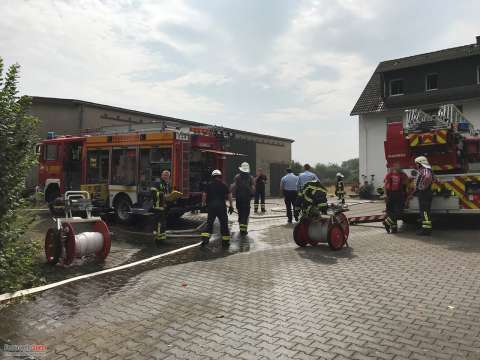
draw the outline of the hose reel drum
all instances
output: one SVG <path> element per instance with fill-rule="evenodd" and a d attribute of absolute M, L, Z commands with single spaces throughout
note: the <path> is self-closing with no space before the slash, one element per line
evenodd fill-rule
<path fill-rule="evenodd" d="M 314 246 L 320 243 L 327 243 L 332 250 L 339 250 L 345 246 L 349 246 L 347 242 L 349 234 L 349 223 L 347 217 L 342 212 L 337 209 L 333 209 L 333 213 L 326 216 L 321 216 L 313 218 L 303 217 L 294 229 L 294 240 L 298 246 L 304 247 L 309 244 Z"/>
<path fill-rule="evenodd" d="M 88 192 L 80 191 L 69 191 L 65 193 L 65 218 L 55 218 L 56 228 L 48 229 L 45 240 L 45 252 L 47 263 L 54 265 L 59 262 L 64 265 L 70 265 L 75 258 L 80 258 L 92 255 L 95 255 L 98 260 L 103 260 L 108 256 L 111 245 L 111 235 L 108 227 L 106 223 L 98 217 L 91 217 L 91 211 L 92 207 Z M 72 216 L 77 212 L 83 212 L 86 216 L 85 218 Z M 87 229 L 88 231 L 77 232 L 79 229 Z"/>

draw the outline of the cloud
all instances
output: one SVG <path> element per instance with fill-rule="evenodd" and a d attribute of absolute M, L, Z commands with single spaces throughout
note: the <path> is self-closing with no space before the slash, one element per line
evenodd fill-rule
<path fill-rule="evenodd" d="M 422 2 L 407 0 L 400 2 L 341 0 L 208 0 L 95 0 L 67 1 L 54 0 L 34 1 L 2 0 L 0 4 L 0 54 L 7 63 L 19 62 L 22 66 L 22 92 L 34 95 L 81 99 L 296 139 L 292 152 L 297 160 L 312 162 L 338 162 L 358 155 L 358 132 L 356 120 L 348 114 L 379 61 L 473 42 L 478 28 L 476 16 L 480 9 L 480 4 L 472 1 L 459 2 L 426 0 Z"/>

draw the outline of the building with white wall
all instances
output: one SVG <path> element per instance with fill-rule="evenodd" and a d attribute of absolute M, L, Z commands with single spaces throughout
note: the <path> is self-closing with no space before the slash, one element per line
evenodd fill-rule
<path fill-rule="evenodd" d="M 374 186 L 381 186 L 386 170 L 386 164 L 384 150 L 384 142 L 386 134 L 387 123 L 397 121 L 405 121 L 405 110 L 413 108 L 419 108 L 430 114 L 436 113 L 439 107 L 444 104 L 453 103 L 460 109 L 468 120 L 474 124 L 476 128 L 480 128 L 480 37 L 476 38 L 476 43 L 398 59 L 383 61 L 377 67 L 351 112 L 351 116 L 358 116 L 359 126 L 359 178 L 370 180 L 374 174 Z"/>

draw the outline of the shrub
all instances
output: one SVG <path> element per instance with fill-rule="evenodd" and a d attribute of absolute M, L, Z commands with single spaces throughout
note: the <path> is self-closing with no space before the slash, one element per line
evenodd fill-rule
<path fill-rule="evenodd" d="M 31 98 L 24 96 L 19 97 L 17 87 L 20 67 L 17 63 L 9 67 L 4 76 L 3 61 L 0 57 L 0 293 L 11 291 L 34 284 L 36 280 L 34 272 L 34 257 L 38 250 L 38 246 L 22 236 L 28 227 L 28 220 L 22 216 L 22 208 L 25 204 L 25 200 L 22 195 L 25 187 L 25 178 L 29 169 L 35 164 L 35 149 L 38 120 L 27 113 L 31 104 Z"/>

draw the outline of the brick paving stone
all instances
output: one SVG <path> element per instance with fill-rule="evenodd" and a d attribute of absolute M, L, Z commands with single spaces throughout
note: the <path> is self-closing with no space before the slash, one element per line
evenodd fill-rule
<path fill-rule="evenodd" d="M 162 259 L 134 268 L 76 282 L 40 293 L 33 301 L 5 307 L 0 313 L 0 340 L 16 344 L 30 343 L 37 338 L 48 347 L 49 358 L 194 359 L 383 359 L 387 360 L 414 359 L 480 359 L 480 263 L 478 259 L 480 243 L 476 237 L 478 229 L 436 230 L 433 238 L 425 239 L 415 236 L 412 229 L 388 236 L 379 225 L 351 227 L 350 247 L 334 253 L 324 246 L 297 248 L 293 242 L 290 227 L 284 225 L 285 219 L 254 219 L 251 225 L 249 251 L 235 252 L 243 244 L 234 234 L 231 249 L 224 251 L 213 242 L 207 249 L 195 248 L 167 259 Z"/>

